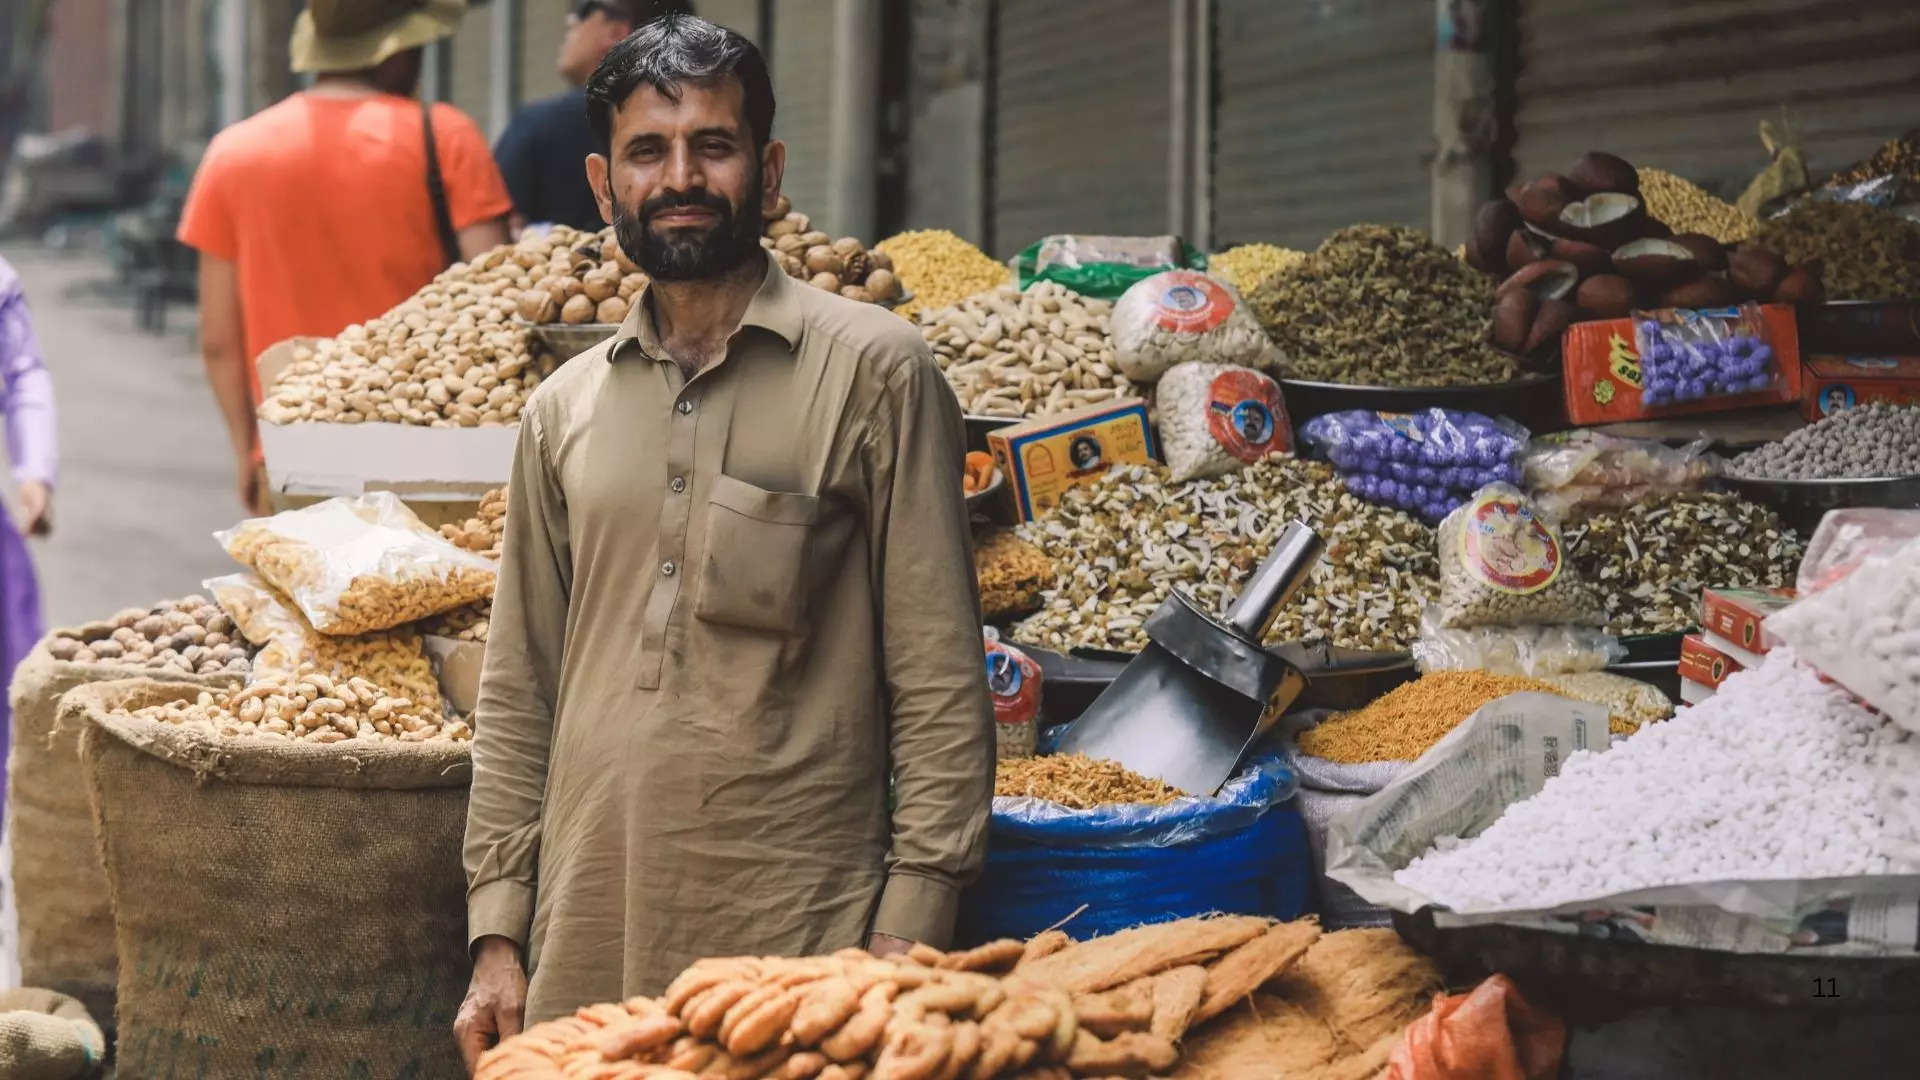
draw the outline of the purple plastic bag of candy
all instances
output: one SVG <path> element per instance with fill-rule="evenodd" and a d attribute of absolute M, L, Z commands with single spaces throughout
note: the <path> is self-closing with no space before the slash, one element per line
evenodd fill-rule
<path fill-rule="evenodd" d="M 1530 438 L 1527 429 L 1509 420 L 1436 407 L 1409 414 L 1351 410 L 1317 416 L 1300 430 L 1302 445 L 1331 462 L 1350 491 L 1371 502 L 1400 509 L 1435 524 L 1487 483 L 1520 483 L 1520 456 Z"/>
<path fill-rule="evenodd" d="M 1634 312 L 1636 347 L 1640 360 L 1643 403 L 1652 407 L 1686 403 L 1710 397 L 1737 396 L 1773 390 L 1781 375 L 1759 306 L 1746 304 L 1735 307 L 1708 309 L 1668 309 Z"/>

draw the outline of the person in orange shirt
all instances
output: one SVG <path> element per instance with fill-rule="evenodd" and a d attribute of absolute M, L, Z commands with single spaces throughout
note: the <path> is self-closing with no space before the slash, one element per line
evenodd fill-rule
<path fill-rule="evenodd" d="M 239 493 L 249 512 L 267 512 L 266 485 L 258 451 L 255 410 L 261 394 L 254 361 L 266 347 L 292 336 L 328 336 L 393 308 L 451 264 L 507 241 L 506 218 L 513 205 L 481 131 L 468 117 L 448 104 L 423 105 L 414 99 L 422 66 L 422 46 L 453 34 L 466 7 L 465 0 L 311 0 L 295 25 L 290 48 L 293 71 L 316 73 L 314 85 L 221 132 L 210 144 L 190 190 L 177 237 L 200 254 L 199 295 L 203 360 L 236 454 Z"/>

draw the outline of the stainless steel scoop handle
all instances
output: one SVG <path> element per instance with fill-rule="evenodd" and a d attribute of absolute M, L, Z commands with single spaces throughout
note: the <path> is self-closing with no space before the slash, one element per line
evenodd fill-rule
<path fill-rule="evenodd" d="M 1324 542 L 1312 529 L 1299 522 L 1293 522 L 1282 533 L 1270 554 L 1245 583 L 1227 614 L 1227 620 L 1232 627 L 1254 642 L 1262 641 L 1285 603 L 1304 583 L 1324 551 Z"/>

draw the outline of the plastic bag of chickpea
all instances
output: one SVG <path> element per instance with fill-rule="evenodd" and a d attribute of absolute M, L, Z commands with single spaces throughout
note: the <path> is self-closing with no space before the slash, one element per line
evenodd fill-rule
<path fill-rule="evenodd" d="M 293 601 L 316 631 L 331 635 L 362 634 L 413 622 L 492 596 L 497 570 L 492 560 L 454 546 L 421 521 L 391 492 L 373 492 L 353 498 L 339 498 L 265 518 L 250 519 L 214 536 L 231 555 Z"/>
<path fill-rule="evenodd" d="M 1436 533 L 1441 574 L 1437 624 L 1444 629 L 1545 624 L 1599 626 L 1606 624 L 1606 611 L 1599 595 L 1570 564 L 1558 529 L 1526 494 L 1508 484 L 1490 484 L 1480 489 L 1472 499 L 1448 513 Z"/>

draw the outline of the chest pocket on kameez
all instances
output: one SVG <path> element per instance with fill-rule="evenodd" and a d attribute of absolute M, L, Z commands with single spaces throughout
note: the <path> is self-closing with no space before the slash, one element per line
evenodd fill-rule
<path fill-rule="evenodd" d="M 694 613 L 697 618 L 722 625 L 783 635 L 799 635 L 807 626 L 809 586 L 805 576 L 811 541 L 821 514 L 821 500 L 811 496 L 766 490 L 723 474 L 716 477 L 707 504 L 705 555 L 699 568 Z"/>

